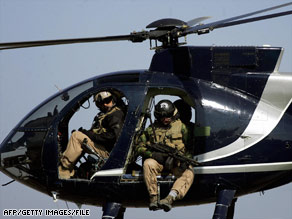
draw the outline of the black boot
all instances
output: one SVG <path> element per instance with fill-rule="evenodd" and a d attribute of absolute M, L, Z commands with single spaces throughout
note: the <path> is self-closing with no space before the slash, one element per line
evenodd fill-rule
<path fill-rule="evenodd" d="M 158 210 L 159 206 L 158 208 L 158 196 L 156 195 L 152 196 L 150 196 L 150 199 L 149 210 L 154 211 Z"/>

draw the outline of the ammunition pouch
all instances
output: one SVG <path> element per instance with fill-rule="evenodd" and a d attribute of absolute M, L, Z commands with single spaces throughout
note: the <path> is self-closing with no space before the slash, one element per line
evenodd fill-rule
<path fill-rule="evenodd" d="M 159 164 L 164 165 L 166 158 L 167 155 L 165 153 L 157 152 L 152 152 L 152 158 L 158 162 Z"/>
<path fill-rule="evenodd" d="M 181 162 L 179 168 L 183 171 L 189 168 L 189 164 L 186 162 Z"/>

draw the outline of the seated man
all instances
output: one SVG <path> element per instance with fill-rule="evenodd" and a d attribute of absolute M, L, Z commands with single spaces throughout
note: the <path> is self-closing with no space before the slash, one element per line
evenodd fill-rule
<path fill-rule="evenodd" d="M 147 128 L 140 138 L 136 149 L 138 154 L 142 156 L 145 160 L 143 164 L 144 178 L 150 197 L 150 201 L 149 210 L 156 210 L 160 207 L 167 211 L 171 210 L 172 204 L 175 200 L 183 199 L 193 182 L 194 174 L 191 166 L 184 165 L 178 162 L 174 162 L 173 168 L 169 171 L 173 173 L 177 178 L 168 196 L 159 202 L 158 195 L 157 176 L 166 168 L 166 161 L 168 156 L 160 152 L 152 150 L 149 145 L 157 143 L 161 143 L 166 147 L 171 147 L 176 149 L 183 154 L 185 153 L 185 146 L 184 142 L 186 142 L 188 134 L 185 126 L 177 117 L 177 111 L 171 101 L 167 100 L 161 100 L 155 107 L 154 113 L 156 120 L 153 125 Z"/>
<path fill-rule="evenodd" d="M 94 101 L 96 105 L 101 111 L 95 118 L 92 126 L 90 130 L 87 130 L 80 128 L 79 131 L 75 131 L 71 136 L 66 149 L 63 154 L 60 161 L 59 170 L 59 177 L 64 179 L 68 179 L 75 174 L 73 169 L 77 160 L 83 151 L 82 144 L 84 139 L 87 138 L 88 142 L 87 143 L 89 147 L 90 147 L 103 158 L 108 158 L 111 151 L 119 135 L 123 125 L 124 118 L 124 114 L 122 110 L 116 105 L 116 101 L 114 97 L 110 92 L 106 91 L 98 92 L 94 97 Z"/>

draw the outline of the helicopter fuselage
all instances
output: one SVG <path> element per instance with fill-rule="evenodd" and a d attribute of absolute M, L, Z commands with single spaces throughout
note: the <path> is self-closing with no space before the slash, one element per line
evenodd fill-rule
<path fill-rule="evenodd" d="M 193 121 L 195 127 L 192 151 L 193 158 L 201 164 L 193 167 L 195 175 L 194 183 L 184 199 L 175 203 L 175 206 L 208 203 L 216 201 L 218 191 L 224 189 L 236 189 L 236 197 L 255 192 L 269 189 L 292 182 L 292 108 L 291 104 L 292 90 L 292 73 L 279 73 L 278 70 L 283 49 L 271 47 L 182 47 L 159 51 L 154 55 L 150 68 L 146 70 L 128 71 L 106 74 L 89 79 L 71 87 L 51 97 L 39 105 L 18 124 L 1 144 L 1 171 L 20 182 L 49 195 L 57 194 L 58 198 L 84 204 L 101 205 L 109 201 L 120 203 L 126 207 L 148 207 L 148 195 L 144 181 L 142 169 L 140 164 L 132 165 L 136 138 L 144 127 L 142 124 L 155 96 L 162 95 L 184 99 L 194 110 Z M 127 112 L 122 131 L 107 161 L 92 179 L 75 178 L 67 180 L 59 179 L 57 169 L 60 153 L 65 149 L 70 135 L 68 124 L 77 109 L 95 93 L 105 89 L 111 89 L 122 95 L 127 101 Z M 171 175 L 158 176 L 161 197 L 166 197 L 176 178 Z"/>

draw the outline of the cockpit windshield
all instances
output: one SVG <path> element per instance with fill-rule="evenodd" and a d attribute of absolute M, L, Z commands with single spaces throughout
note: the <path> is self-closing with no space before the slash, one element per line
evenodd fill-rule
<path fill-rule="evenodd" d="M 48 132 L 49 131 L 54 120 L 65 107 L 81 93 L 93 87 L 93 82 L 90 81 L 69 89 L 54 96 L 37 107 L 30 113 L 24 119 L 9 135 L 1 145 L 1 166 L 13 175 L 19 177 L 24 177 L 28 175 L 34 175 L 39 174 L 42 170 L 42 156 L 43 146 L 46 140 Z"/>

